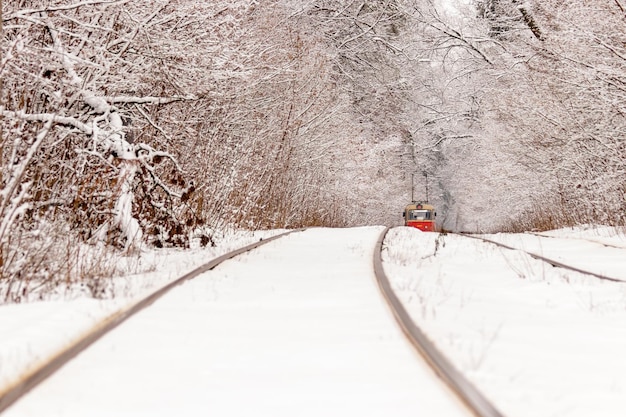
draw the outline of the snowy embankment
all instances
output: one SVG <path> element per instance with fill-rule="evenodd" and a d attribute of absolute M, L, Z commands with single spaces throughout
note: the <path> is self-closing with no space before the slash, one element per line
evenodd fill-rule
<path fill-rule="evenodd" d="M 521 252 L 508 250 L 460 236 L 429 234 L 406 228 L 390 230 L 383 255 L 386 271 L 393 280 L 393 286 L 416 322 L 468 378 L 477 384 L 502 412 L 509 417 L 544 416 L 622 416 L 626 407 L 626 362 L 623 358 L 626 347 L 626 284 L 603 281 L 553 267 Z M 571 236 L 567 239 L 541 241 L 544 256 L 559 256 L 564 263 L 576 261 L 595 271 L 626 271 L 626 251 L 571 238 L 573 233 L 564 230 L 551 232 L 552 236 Z M 529 250 L 538 248 L 537 237 L 525 235 L 498 235 L 498 240 L 518 243 Z M 626 245 L 626 238 L 613 230 L 610 236 L 613 246 Z M 578 238 L 601 239 L 597 231 L 576 232 Z M 564 246 L 562 252 L 556 242 Z M 593 258 L 597 262 L 584 262 Z"/>
<path fill-rule="evenodd" d="M 116 295 L 112 298 L 104 299 L 89 298 L 84 288 L 79 286 L 61 291 L 57 294 L 46 294 L 46 301 L 33 302 L 18 304 L 0 305 L 0 393 L 8 386 L 48 361 L 50 357 L 59 352 L 87 333 L 98 323 L 199 266 L 225 253 L 265 237 L 278 234 L 280 230 L 261 232 L 236 232 L 227 234 L 218 241 L 217 247 L 199 248 L 186 250 L 176 249 L 145 250 L 139 258 L 120 259 L 120 263 L 128 263 L 118 268 L 134 272 L 125 276 L 113 277 L 111 281 L 106 283 L 107 293 Z"/>

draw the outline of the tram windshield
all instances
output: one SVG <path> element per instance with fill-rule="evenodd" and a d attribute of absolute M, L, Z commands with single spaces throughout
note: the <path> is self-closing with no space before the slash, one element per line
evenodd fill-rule
<path fill-rule="evenodd" d="M 431 211 L 429 210 L 410 210 L 408 220 L 431 220 Z"/>

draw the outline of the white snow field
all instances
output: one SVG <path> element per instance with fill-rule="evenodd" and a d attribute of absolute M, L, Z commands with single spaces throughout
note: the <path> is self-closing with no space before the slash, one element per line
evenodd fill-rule
<path fill-rule="evenodd" d="M 383 227 L 370 227 L 342 230 L 314 229 L 288 236 L 226 263 L 215 270 L 180 286 L 97 342 L 5 412 L 3 416 L 207 416 L 412 416 L 416 415 L 469 416 L 468 412 L 415 352 L 397 326 L 379 291 L 371 268 L 374 245 Z"/>
<path fill-rule="evenodd" d="M 484 235 L 485 238 L 495 241 L 573 266 L 584 271 L 591 271 L 609 277 L 626 281 L 626 241 L 623 236 L 615 233 L 611 234 L 606 230 L 592 230 L 582 237 L 579 233 L 545 233 L 540 236 L 532 234 L 500 234 Z"/>
<path fill-rule="evenodd" d="M 468 415 L 456 399 L 408 345 L 384 303 L 371 270 L 373 247 L 383 227 L 365 227 L 350 229 L 312 229 L 285 237 L 233 260 L 181 286 L 107 335 L 6 411 L 2 416 L 163 416 L 168 415 L 271 416 L 383 416 L 410 415 L 445 416 Z M 506 417 L 623 416 L 626 402 L 626 284 L 603 281 L 550 266 L 519 251 L 508 250 L 465 237 L 422 232 L 411 228 L 391 228 L 384 245 L 383 262 L 393 287 L 415 321 L 461 372 L 477 385 Z M 0 387 L 20 372 L 79 335 L 90 325 L 147 290 L 131 282 L 153 280 L 162 284 L 177 277 L 171 264 L 143 276 L 128 277 L 129 297 L 106 301 L 83 299 L 0 306 Z M 615 274 L 626 271 L 625 233 L 613 228 L 578 228 L 548 232 L 544 241 L 533 235 L 488 235 L 567 263 L 578 262 L 587 269 Z M 177 253 L 177 265 L 195 266 L 208 261 L 206 252 Z M 588 240 L 610 243 L 609 247 Z"/>
<path fill-rule="evenodd" d="M 429 234 L 406 228 L 397 228 L 390 231 L 387 248 L 383 253 L 387 272 L 393 279 L 394 290 L 403 301 L 414 320 L 465 375 L 478 386 L 503 414 L 510 417 L 587 416 L 624 416 L 626 407 L 626 283 L 614 283 L 553 267 L 521 252 L 504 249 L 461 236 Z M 582 262 L 588 257 L 602 263 L 584 263 L 589 270 L 626 271 L 626 251 L 574 239 L 558 240 L 548 238 L 541 242 L 545 256 L 558 257 L 565 263 Z M 538 245 L 530 246 L 538 237 L 523 235 L 499 235 L 498 239 L 510 244 L 522 242 L 525 249 L 536 250 Z M 625 235 L 612 232 L 614 243 L 626 243 Z M 569 235 L 571 231 L 563 230 L 551 235 Z M 563 252 L 555 243 L 561 241 Z M 596 235 L 592 230 L 586 236 Z"/>
<path fill-rule="evenodd" d="M 88 297 L 84 288 L 74 287 L 45 296 L 45 301 L 32 302 L 0 306 L 0 393 L 23 375 L 45 363 L 49 358 L 65 348 L 86 333 L 101 321 L 197 267 L 231 250 L 282 232 L 281 230 L 265 232 L 249 232 L 229 233 L 219 238 L 219 247 L 199 248 L 187 250 L 174 249 L 145 251 L 138 262 L 131 261 L 132 265 L 120 265 L 120 269 L 149 271 L 113 278 L 108 284 L 115 298 L 99 300 Z"/>

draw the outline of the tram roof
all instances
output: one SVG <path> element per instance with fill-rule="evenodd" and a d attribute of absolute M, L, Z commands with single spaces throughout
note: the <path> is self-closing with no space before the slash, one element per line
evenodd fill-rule
<path fill-rule="evenodd" d="M 405 210 L 423 209 L 426 210 L 433 210 L 436 208 L 435 207 L 427 203 L 419 202 L 409 203 L 405 208 Z"/>

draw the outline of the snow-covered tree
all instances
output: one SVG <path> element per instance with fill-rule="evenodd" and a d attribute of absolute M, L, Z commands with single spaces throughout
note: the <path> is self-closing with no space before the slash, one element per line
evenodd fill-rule
<path fill-rule="evenodd" d="M 626 51 L 619 35 L 626 29 L 626 22 L 619 2 L 592 4 L 571 1 L 561 2 L 502 2 L 517 10 L 516 31 L 511 30 L 500 34 L 499 43 L 504 49 L 504 64 L 491 77 L 496 81 L 488 96 L 493 113 L 498 115 L 508 134 L 500 139 L 511 149 L 517 149 L 516 159 L 537 175 L 528 192 L 530 202 L 547 206 L 544 218 L 551 217 L 544 227 L 553 227 L 563 223 L 597 222 L 624 223 L 624 133 L 626 129 L 625 109 Z M 489 15 L 489 21 L 498 20 L 514 12 L 508 13 Z"/>
<path fill-rule="evenodd" d="M 31 240 L 41 240 L 40 230 L 47 225 L 65 226 L 81 242 L 106 242 L 132 251 L 146 242 L 156 245 L 187 245 L 193 231 L 201 230 L 204 242 L 210 242 L 210 231 L 229 225 L 253 228 L 342 223 L 333 199 L 336 191 L 328 188 L 330 170 L 327 161 L 335 139 L 329 131 L 338 107 L 330 63 L 316 34 L 295 24 L 277 1 L 273 7 L 260 7 L 250 0 L 199 3 L 192 1 L 153 1 L 146 4 L 119 0 L 67 1 L 11 2 L 3 4 L 2 81 L 1 109 L 3 136 L 0 245 L 5 259 L 3 276 L 14 274 L 20 264 L 15 256 L 29 263 L 25 240 L 13 237 L 26 232 Z"/>

